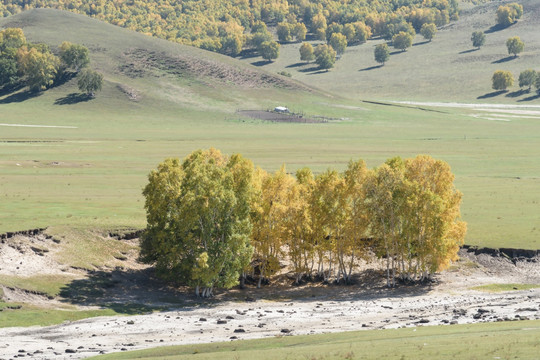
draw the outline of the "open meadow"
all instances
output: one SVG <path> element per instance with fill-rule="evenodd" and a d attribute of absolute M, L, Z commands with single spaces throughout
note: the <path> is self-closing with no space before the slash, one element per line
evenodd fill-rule
<path fill-rule="evenodd" d="M 468 222 L 467 244 L 496 247 L 538 248 L 539 218 L 539 144 L 540 111 L 534 101 L 526 108 L 495 109 L 489 106 L 465 107 L 439 107 L 394 104 L 390 106 L 348 99 L 316 90 L 309 91 L 302 85 L 275 75 L 284 84 L 257 84 L 257 77 L 247 74 L 247 79 L 255 78 L 254 83 L 237 83 L 225 92 L 219 90 L 228 85 L 212 74 L 224 68 L 241 72 L 254 71 L 250 66 L 243 67 L 226 57 L 158 40 L 76 15 L 50 10 L 35 10 L 2 20 L 2 26 L 33 24 L 25 29 L 30 40 L 55 46 L 64 40 L 86 44 L 91 50 L 91 58 L 95 67 L 106 74 L 105 89 L 90 101 L 72 101 L 77 87 L 73 80 L 35 96 L 6 94 L 1 97 L 0 178 L 1 213 L 0 231 L 15 231 L 29 228 L 62 225 L 114 228 L 121 227 L 143 228 L 145 223 L 141 191 L 149 171 L 166 157 L 183 157 L 195 149 L 213 146 L 229 154 L 239 152 L 266 170 L 273 170 L 285 163 L 289 172 L 308 165 L 316 172 L 332 167 L 341 170 L 350 159 L 364 158 L 371 168 L 394 156 L 410 157 L 418 154 L 428 154 L 448 162 L 456 176 L 456 185 L 464 194 L 462 210 L 464 220 Z M 327 123 L 274 123 L 244 117 L 237 113 L 238 109 L 265 110 L 278 105 L 289 106 L 293 111 L 329 119 Z M 167 71 L 158 64 L 176 57 L 191 56 L 200 60 L 200 53 L 210 56 L 207 63 L 190 63 L 188 70 L 179 62 Z M 198 80 L 189 69 L 196 66 L 206 69 L 206 80 Z M 133 55 L 135 49 L 142 48 L 159 56 Z M 411 100 L 408 89 L 396 85 L 404 91 L 396 100 Z M 65 32 L 74 22 L 80 23 L 79 31 Z M 91 39 L 103 37 L 105 33 L 114 34 L 98 44 Z M 467 103 L 473 101 L 465 95 L 461 100 Z M 427 89 L 425 99 L 433 99 Z M 375 96 L 371 89 L 366 99 Z M 255 92 L 251 86 L 263 87 Z M 127 93 L 135 94 L 131 100 Z M 446 99 L 442 93 L 438 100 Z"/>

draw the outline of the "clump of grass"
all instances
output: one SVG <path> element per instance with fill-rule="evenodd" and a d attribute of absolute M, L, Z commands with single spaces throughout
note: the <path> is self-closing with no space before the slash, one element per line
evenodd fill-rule
<path fill-rule="evenodd" d="M 51 298 L 56 297 L 64 286 L 74 280 L 74 277 L 67 275 L 37 275 L 29 277 L 25 277 L 10 275 L 0 275 L 0 284 L 10 287 L 16 288 L 40 294 L 45 295 Z"/>

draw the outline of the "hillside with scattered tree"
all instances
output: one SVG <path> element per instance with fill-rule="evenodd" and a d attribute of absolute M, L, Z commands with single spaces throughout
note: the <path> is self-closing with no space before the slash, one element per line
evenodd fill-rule
<path fill-rule="evenodd" d="M 122 27 L 169 40 L 231 55 L 236 55 L 244 48 L 251 47 L 253 38 L 260 28 L 260 22 L 270 26 L 278 26 L 278 34 L 280 41 L 288 41 L 293 38 L 302 41 L 308 31 L 320 38 L 330 37 L 332 32 L 340 32 L 347 36 L 348 42 L 363 41 L 371 35 L 384 37 L 390 39 L 401 31 L 414 31 L 419 32 L 424 24 L 431 23 L 440 26 L 458 18 L 458 0 L 404 0 L 400 1 L 382 0 L 372 1 L 360 0 L 343 3 L 335 0 L 307 1 L 301 0 L 209 0 L 198 1 L 192 0 L 149 2 L 138 1 L 70 0 L 7 0 L 0 3 L 0 13 L 5 17 L 33 8 L 52 8 L 71 11 L 94 17 Z"/>

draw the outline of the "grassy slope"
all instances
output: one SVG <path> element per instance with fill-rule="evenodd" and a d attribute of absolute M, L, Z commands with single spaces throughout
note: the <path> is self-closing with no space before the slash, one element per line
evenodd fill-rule
<path fill-rule="evenodd" d="M 343 56 L 329 73 L 316 74 L 312 71 L 304 71 L 317 66 L 299 64 L 299 44 L 287 44 L 281 47 L 280 58 L 273 63 L 262 67 L 274 71 L 284 70 L 291 73 L 293 77 L 311 85 L 354 99 L 366 99 L 454 101 L 461 102 L 514 103 L 530 97 L 530 93 L 515 97 L 498 96 L 482 99 L 477 98 L 491 92 L 491 76 L 495 70 L 510 70 L 516 79 L 512 92 L 519 90 L 517 80 L 520 72 L 530 68 L 540 70 L 537 59 L 540 55 L 540 39 L 538 35 L 540 18 L 540 3 L 535 0 L 517 1 L 524 6 L 524 17 L 517 23 L 503 30 L 487 33 L 495 23 L 495 11 L 502 2 L 494 1 L 475 7 L 462 3 L 461 19 L 440 29 L 431 43 L 426 43 L 421 35 L 416 36 L 413 47 L 402 53 L 398 51 L 392 55 L 384 67 L 378 68 L 373 56 L 374 47 L 383 40 L 373 40 L 361 45 L 349 47 Z M 509 58 L 505 43 L 508 37 L 519 36 L 525 43 L 525 50 L 517 59 Z M 470 39 L 472 31 L 486 31 L 486 44 L 478 51 L 473 50 Z M 253 58 L 244 60 L 251 63 L 262 60 Z M 521 104 L 533 103 L 538 104 L 538 100 L 521 102 Z"/>
<path fill-rule="evenodd" d="M 456 175 L 457 187 L 464 192 L 463 214 L 470 227 L 466 243 L 493 246 L 537 248 L 540 215 L 537 210 L 540 195 L 538 189 L 540 151 L 538 145 L 539 123 L 533 119 L 505 122 L 495 122 L 468 117 L 470 111 L 452 109 L 436 112 L 347 101 L 324 96 L 319 93 L 271 87 L 254 89 L 223 82 L 213 78 L 196 79 L 196 74 L 185 72 L 180 76 L 138 65 L 146 70 L 143 77 L 132 78 L 119 71 L 119 67 L 133 61 L 122 54 L 132 48 L 145 48 L 165 55 L 164 59 L 188 55 L 193 63 L 208 59 L 227 69 L 254 71 L 252 67 L 223 56 L 158 40 L 73 14 L 49 10 L 36 10 L 1 20 L 0 26 L 23 26 L 31 41 L 43 41 L 55 46 L 65 40 L 82 43 L 90 47 L 93 66 L 106 74 L 104 91 L 94 100 L 65 105 L 54 104 L 77 91 L 73 81 L 21 102 L 6 102 L 8 96 L 0 97 L 0 117 L 3 123 L 39 124 L 73 126 L 77 129 L 0 127 L 0 232 L 52 225 L 67 225 L 73 227 L 144 227 L 144 213 L 141 192 L 147 173 L 167 156 L 183 157 L 194 149 L 215 146 L 227 153 L 240 152 L 268 170 L 276 169 L 285 161 L 290 171 L 307 165 L 319 172 L 330 166 L 342 169 L 350 158 L 364 158 L 370 166 L 376 166 L 387 158 L 399 155 L 407 158 L 423 152 L 448 161 Z M 275 124 L 240 118 L 235 112 L 236 108 L 263 109 L 277 105 L 285 105 L 309 115 L 323 115 L 347 120 L 327 124 Z M 139 102 L 130 101 L 118 88 L 118 84 L 135 89 L 141 94 Z"/>
<path fill-rule="evenodd" d="M 477 359 L 508 359 L 512 358 L 527 359 L 535 359 L 538 355 L 538 337 L 540 333 L 540 321 L 526 321 L 467 325 L 410 328 L 391 330 L 352 332 L 322 335 L 285 337 L 261 340 L 237 341 L 226 343 L 204 344 L 157 348 L 132 352 L 111 354 L 95 357 L 95 359 L 197 359 L 319 359 L 442 359 L 458 358 Z"/>

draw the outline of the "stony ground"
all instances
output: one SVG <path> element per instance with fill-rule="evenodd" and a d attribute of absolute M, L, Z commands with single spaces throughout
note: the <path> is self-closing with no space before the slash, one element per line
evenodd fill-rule
<path fill-rule="evenodd" d="M 49 301 L 50 307 L 67 302 L 83 308 L 91 308 L 111 301 L 166 306 L 167 310 L 143 315 L 94 318 L 45 327 L 13 328 L 0 328 L 0 359 L 13 359 L 24 356 L 36 359 L 81 359 L 92 355 L 166 345 L 200 343 L 281 336 L 345 331 L 456 324 L 527 319 L 540 319 L 540 289 L 494 293 L 482 292 L 470 289 L 476 285 L 499 283 L 540 283 L 540 258 L 512 261 L 502 256 L 478 255 L 462 250 L 461 260 L 448 271 L 437 275 L 431 284 L 409 286 L 401 285 L 394 289 L 386 289 L 382 262 L 363 268 L 352 286 L 310 284 L 296 287 L 290 285 L 286 276 L 261 290 L 251 287 L 220 293 L 211 301 L 198 301 L 188 290 L 172 290 L 151 279 L 151 270 L 145 269 L 103 270 L 78 281 L 91 281 L 92 276 L 108 278 L 114 286 L 108 286 L 106 291 L 96 298 L 80 296 L 77 292 L 81 287 L 73 286 L 73 293 L 78 300 L 59 298 L 47 300 L 20 290 L 4 288 L 5 301 L 37 302 L 42 306 Z M 26 261 L 3 261 L 0 273 L 13 273 L 11 267 L 18 267 L 22 273 L 30 274 L 29 268 L 22 269 Z M 46 256 L 39 255 L 42 264 L 54 268 L 54 263 L 47 260 Z M 1 260 L 9 253 L 12 257 L 16 255 L 2 247 Z M 85 285 L 99 284 L 99 282 L 90 282 Z M 168 303 L 162 299 L 175 299 Z M 29 261 L 28 267 L 36 265 Z M 30 252 L 25 256 L 34 257 Z"/>

